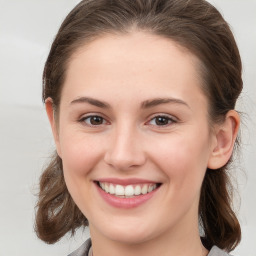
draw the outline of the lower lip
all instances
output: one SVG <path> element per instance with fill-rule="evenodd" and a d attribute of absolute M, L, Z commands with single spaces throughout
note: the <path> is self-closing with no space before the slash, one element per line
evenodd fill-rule
<path fill-rule="evenodd" d="M 149 193 L 148 193 L 144 195 L 139 195 L 134 197 L 128 198 L 121 198 L 108 193 L 107 193 L 103 190 L 96 184 L 95 184 L 99 193 L 106 202 L 112 206 L 119 208 L 121 208 L 128 209 L 137 207 L 143 204 L 153 197 L 158 190 L 160 188 L 157 188 Z"/>

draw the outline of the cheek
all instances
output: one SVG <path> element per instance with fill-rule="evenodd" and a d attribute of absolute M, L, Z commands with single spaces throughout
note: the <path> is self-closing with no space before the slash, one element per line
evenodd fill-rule
<path fill-rule="evenodd" d="M 92 182 L 93 169 L 98 163 L 102 157 L 101 139 L 94 136 L 94 140 L 89 136 L 84 135 L 86 134 L 77 133 L 70 131 L 65 131 L 62 135 L 60 142 L 60 146 L 62 151 L 62 159 L 65 182 L 70 193 L 72 197 L 76 204 L 86 216 L 88 212 L 87 205 L 83 201 L 90 202 L 92 196 L 89 192 L 92 186 Z"/>
<path fill-rule="evenodd" d="M 60 144 L 62 155 L 62 159 L 63 163 L 64 173 L 66 173 L 70 176 L 78 176 L 80 177 L 88 174 L 101 158 L 103 154 L 101 144 L 101 138 L 96 136 L 92 137 L 85 134 L 72 132 L 68 132 L 63 133 L 62 140 L 61 138 Z"/>
<path fill-rule="evenodd" d="M 208 148 L 208 137 L 201 134 L 202 136 L 195 137 L 193 136 L 174 136 L 169 138 L 164 141 L 158 143 L 154 150 L 151 154 L 159 167 L 166 175 L 169 181 L 173 185 L 175 190 L 178 190 L 185 187 L 194 186 L 200 188 L 207 166 L 209 149 Z M 193 138 L 200 138 L 198 140 Z"/>

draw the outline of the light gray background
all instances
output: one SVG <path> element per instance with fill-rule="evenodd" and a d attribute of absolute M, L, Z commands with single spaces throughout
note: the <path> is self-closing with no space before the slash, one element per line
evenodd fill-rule
<path fill-rule="evenodd" d="M 88 230 L 84 235 L 80 231 L 75 239 L 65 238 L 55 245 L 46 245 L 37 239 L 33 231 L 35 196 L 38 179 L 43 165 L 48 158 L 50 152 L 54 147 L 50 130 L 41 100 L 41 79 L 43 67 L 52 41 L 58 28 L 65 16 L 79 1 L 75 0 L 0 0 L 0 164 L 0 255 L 24 256 L 41 255 L 55 256 L 66 255 L 81 244 L 88 235 Z M 239 216 L 242 225 L 243 235 L 242 243 L 232 254 L 255 256 L 256 228 L 256 173 L 255 169 L 256 149 L 256 57 L 256 0 L 212 0 L 211 2 L 222 12 L 232 28 L 239 46 L 244 66 L 244 91 L 236 109 L 248 114 L 244 116 L 242 153 L 239 163 L 240 168 L 237 172 L 239 189 L 241 197 L 241 204 Z"/>

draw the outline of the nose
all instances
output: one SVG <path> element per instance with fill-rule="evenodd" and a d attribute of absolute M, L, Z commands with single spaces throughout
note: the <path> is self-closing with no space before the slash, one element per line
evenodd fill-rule
<path fill-rule="evenodd" d="M 145 151 L 144 153 L 143 149 L 142 136 L 132 128 L 125 127 L 125 128 L 116 129 L 116 131 L 111 134 L 111 139 L 105 154 L 104 161 L 109 165 L 113 167 L 118 170 L 130 170 L 133 168 L 141 166 L 145 163 L 146 159 Z"/>

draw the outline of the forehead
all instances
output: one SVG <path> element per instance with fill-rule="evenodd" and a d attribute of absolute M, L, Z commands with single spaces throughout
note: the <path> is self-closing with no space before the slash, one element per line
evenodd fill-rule
<path fill-rule="evenodd" d="M 96 64 L 98 68 L 100 64 L 113 64 L 117 62 L 117 60 L 122 61 L 126 64 L 129 63 L 133 66 L 137 61 L 144 65 L 148 64 L 149 67 L 163 63 L 167 65 L 173 64 L 175 59 L 175 64 L 187 62 L 190 62 L 193 66 L 199 64 L 199 59 L 194 55 L 190 51 L 173 40 L 145 32 L 134 31 L 127 34 L 109 34 L 102 36 L 95 40 L 78 48 L 71 57 L 68 66 L 77 64 L 81 64 L 81 61 L 89 63 L 91 67 Z"/>
<path fill-rule="evenodd" d="M 133 97 L 146 94 L 149 97 L 162 97 L 162 94 L 171 93 L 170 97 L 184 97 L 185 94 L 189 95 L 192 92 L 198 96 L 202 95 L 201 86 L 201 81 L 199 69 L 200 61 L 190 52 L 173 41 L 162 37 L 143 32 L 133 32 L 133 33 L 122 35 L 107 35 L 79 48 L 71 57 L 67 70 L 63 91 L 63 96 L 73 97 L 80 96 L 79 94 L 90 94 L 99 93 L 105 97 L 113 95 L 128 98 L 130 93 Z"/>

